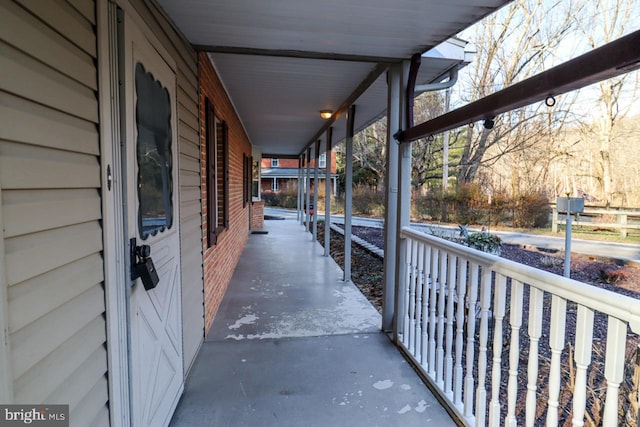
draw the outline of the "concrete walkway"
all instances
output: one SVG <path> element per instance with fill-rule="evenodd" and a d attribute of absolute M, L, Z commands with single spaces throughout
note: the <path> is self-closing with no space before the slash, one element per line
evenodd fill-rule
<path fill-rule="evenodd" d="M 342 282 L 342 272 L 331 258 L 324 257 L 322 247 L 294 220 L 264 222 L 266 234 L 250 236 L 212 327 L 189 375 L 183 396 L 173 417 L 171 426 L 319 426 L 401 426 L 424 425 L 451 426 L 456 425 L 390 341 L 380 330 L 381 317 L 354 285 Z"/>

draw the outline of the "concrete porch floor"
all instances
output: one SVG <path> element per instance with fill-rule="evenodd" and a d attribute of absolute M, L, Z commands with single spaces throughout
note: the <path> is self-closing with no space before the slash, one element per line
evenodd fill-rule
<path fill-rule="evenodd" d="M 454 426 L 454 422 L 390 341 L 380 330 L 381 317 L 352 283 L 343 283 L 341 270 L 331 258 L 323 256 L 323 248 L 294 220 L 266 221 L 264 230 L 269 234 L 251 234 L 212 326 L 187 380 L 184 392 L 170 426 L 261 426 L 410 426 L 419 425 Z"/>

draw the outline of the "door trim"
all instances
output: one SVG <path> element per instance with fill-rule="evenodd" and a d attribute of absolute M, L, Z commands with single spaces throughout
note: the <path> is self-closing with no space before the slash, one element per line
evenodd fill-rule
<path fill-rule="evenodd" d="M 107 0 L 98 0 L 97 5 L 98 29 L 98 52 L 100 119 L 101 164 L 102 184 L 103 230 L 107 339 L 110 415 L 113 425 L 131 426 L 131 387 L 129 377 L 129 354 L 128 331 L 129 327 L 128 286 L 126 275 L 128 259 L 125 255 L 124 226 L 124 218 L 122 210 L 123 197 L 122 193 L 120 143 L 126 136 L 121 132 L 119 71 L 118 19 L 118 7 Z"/>
<path fill-rule="evenodd" d="M 6 279 L 3 224 L 1 200 L 2 200 L 2 188 L 0 184 L 0 402 L 13 403 L 13 376 L 11 362 L 11 354 L 9 340 L 9 324 L 8 301 L 8 284 Z"/>

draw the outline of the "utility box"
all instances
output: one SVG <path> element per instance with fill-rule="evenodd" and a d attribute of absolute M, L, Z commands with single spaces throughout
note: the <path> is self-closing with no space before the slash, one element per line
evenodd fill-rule
<path fill-rule="evenodd" d="M 584 198 L 562 197 L 558 197 L 556 201 L 556 209 L 558 212 L 573 213 L 584 213 Z M 570 212 L 568 212 L 568 208 L 570 208 Z"/>

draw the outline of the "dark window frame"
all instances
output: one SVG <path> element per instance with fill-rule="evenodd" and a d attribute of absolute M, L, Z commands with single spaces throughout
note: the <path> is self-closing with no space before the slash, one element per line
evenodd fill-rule
<path fill-rule="evenodd" d="M 229 226 L 229 161 L 228 130 L 226 122 L 218 119 L 215 115 L 215 110 L 210 98 L 205 98 L 205 138 L 207 158 L 206 164 L 207 206 L 207 240 L 208 248 L 216 245 L 219 237 Z"/>

